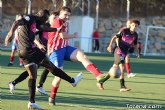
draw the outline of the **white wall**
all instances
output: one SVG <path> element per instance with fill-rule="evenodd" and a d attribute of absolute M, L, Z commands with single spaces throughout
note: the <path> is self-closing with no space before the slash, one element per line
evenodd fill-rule
<path fill-rule="evenodd" d="M 94 19 L 90 17 L 86 16 L 82 17 L 83 16 L 71 16 L 69 22 L 69 33 L 71 33 L 71 34 L 75 32 L 78 32 L 79 34 L 78 38 L 71 40 L 70 39 L 70 43 L 71 45 L 76 47 L 80 49 L 85 52 L 91 52 L 92 50 L 92 39 L 91 41 L 94 26 Z"/>

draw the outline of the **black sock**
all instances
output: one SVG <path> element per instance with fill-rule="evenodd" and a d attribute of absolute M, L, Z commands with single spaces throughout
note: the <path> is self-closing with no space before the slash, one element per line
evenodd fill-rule
<path fill-rule="evenodd" d="M 36 79 L 29 79 L 28 83 L 29 91 L 29 100 L 31 103 L 35 103 L 35 95 L 36 83 Z"/>
<path fill-rule="evenodd" d="M 141 52 L 141 48 L 137 48 L 139 49 L 139 56 Z"/>
<path fill-rule="evenodd" d="M 23 81 L 24 80 L 28 77 L 28 73 L 29 72 L 25 71 L 19 75 L 13 82 L 12 80 L 12 83 L 14 86 L 18 83 Z"/>
<path fill-rule="evenodd" d="M 71 83 L 74 83 L 75 82 L 74 78 L 72 78 L 63 71 L 60 69 L 56 67 L 53 71 L 52 74 L 55 76 L 61 77 L 60 78 L 65 80 Z"/>
<path fill-rule="evenodd" d="M 120 82 L 121 88 L 125 88 L 125 80 L 124 79 L 120 79 Z"/>
<path fill-rule="evenodd" d="M 46 79 L 49 72 L 47 69 L 44 69 L 44 70 L 41 75 L 39 83 L 37 87 L 39 88 L 42 87 Z"/>

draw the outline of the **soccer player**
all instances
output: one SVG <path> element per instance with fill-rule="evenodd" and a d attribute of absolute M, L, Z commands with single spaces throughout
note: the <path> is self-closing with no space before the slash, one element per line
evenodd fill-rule
<path fill-rule="evenodd" d="M 24 65 L 25 68 L 29 75 L 28 88 L 29 86 L 29 99 L 28 108 L 31 109 L 42 109 L 40 106 L 35 103 L 35 93 L 36 85 L 37 69 L 37 65 L 35 64 L 39 64 L 47 68 L 52 74 L 57 76 L 67 81 L 73 85 L 71 86 L 76 86 L 77 83 L 81 80 L 82 76 L 82 74 L 77 75 L 75 78 L 72 78 L 66 74 L 66 73 L 54 66 L 54 64 L 50 62 L 50 61 L 43 52 L 45 51 L 45 50 L 44 46 L 35 38 L 36 27 L 37 29 L 39 28 L 38 26 L 45 23 L 47 20 L 49 15 L 49 11 L 47 10 L 41 10 L 35 15 L 30 15 L 26 16 L 21 19 L 14 22 L 11 28 L 6 37 L 5 41 L 5 45 L 8 45 L 8 43 L 17 27 L 20 26 L 18 37 L 19 57 L 21 57 L 23 61 Z M 52 27 L 52 31 L 58 31 L 61 29 L 53 28 Z M 33 44 L 35 43 L 38 47 L 37 47 Z"/>
<path fill-rule="evenodd" d="M 131 73 L 130 60 L 130 53 L 131 55 L 134 51 L 134 47 L 131 47 L 128 51 L 128 53 L 125 58 L 125 65 L 127 73 L 127 77 L 129 78 L 134 77 L 137 75 L 133 73 Z M 116 46 L 116 43 L 114 48 L 113 49 L 113 44 L 116 36 L 115 36 L 113 37 L 112 38 L 109 45 L 107 49 L 109 52 L 113 52 L 115 50 Z M 128 20 L 126 24 L 126 27 L 123 27 L 123 29 L 126 28 L 130 28 L 130 20 Z"/>
<path fill-rule="evenodd" d="M 68 39 L 75 38 L 79 37 L 78 36 L 78 33 L 76 32 L 73 34 L 68 34 L 68 27 L 67 29 L 68 22 L 67 22 L 71 13 L 71 12 L 70 8 L 66 7 L 62 7 L 59 14 L 59 17 L 55 18 L 52 24 L 51 25 L 52 28 L 58 28 L 62 26 L 62 31 L 60 32 L 49 32 L 48 37 L 48 52 L 50 60 L 54 63 L 54 65 L 61 69 L 63 69 L 63 66 L 64 60 L 71 61 L 77 61 L 81 62 L 86 69 L 87 70 L 91 72 L 96 78 L 98 83 L 97 82 L 97 86 L 101 89 L 103 89 L 103 83 L 101 82 L 104 78 L 104 74 L 102 74 L 100 70 L 92 63 L 82 51 L 74 47 L 68 45 Z M 51 92 L 49 99 L 49 104 L 51 105 L 55 105 L 55 100 L 56 94 L 58 90 L 61 80 L 61 78 L 59 77 L 55 77 L 52 83 Z"/>
<path fill-rule="evenodd" d="M 115 48 L 114 55 L 114 64 L 115 66 L 119 66 L 121 72 L 120 81 L 121 88 L 120 89 L 121 92 L 125 92 L 131 90 L 129 89 L 125 86 L 124 73 L 125 65 L 124 67 L 126 55 L 128 54 L 129 49 L 133 47 L 136 48 L 137 44 L 138 35 L 136 31 L 137 27 L 141 24 L 140 23 L 139 21 L 135 19 L 131 19 L 130 22 L 130 27 L 128 28 L 122 28 L 114 37 L 110 43 L 116 42 L 116 46 L 118 47 Z M 110 53 L 112 51 L 112 47 L 108 47 L 107 49 Z"/>
<path fill-rule="evenodd" d="M 39 92 L 44 95 L 47 95 L 47 92 L 43 89 L 43 85 L 46 79 L 49 72 L 47 69 L 44 69 L 44 70 L 41 75 L 39 82 L 39 83 L 36 88 L 36 91 Z M 49 25 L 53 22 L 55 18 L 59 16 L 59 12 L 51 12 L 50 16 L 49 17 Z M 47 43 L 46 46 L 47 48 Z M 48 33 L 47 32 L 47 34 L 48 34 Z M 48 36 L 47 35 L 47 37 L 48 37 Z"/>
<path fill-rule="evenodd" d="M 129 78 L 137 76 L 136 75 L 136 74 L 131 72 L 130 61 L 130 54 L 134 53 L 134 47 L 132 47 L 128 50 L 128 54 L 126 56 L 125 61 L 125 65 L 127 73 L 127 77 Z M 130 20 L 128 20 L 126 24 L 126 28 L 130 28 Z"/>
<path fill-rule="evenodd" d="M 10 82 L 9 81 L 10 93 L 15 94 L 15 88 L 16 84 L 17 84 L 21 82 L 27 78 L 28 77 L 28 73 L 29 72 L 25 71 L 24 72 L 20 74 L 17 78 Z M 38 37 L 37 39 L 39 40 L 41 44 L 42 44 L 47 48 L 48 33 L 49 32 L 42 31 L 37 29 L 37 32 L 35 33 Z M 44 69 L 43 73 L 41 75 L 39 83 L 37 87 L 36 86 L 36 91 L 40 91 L 38 92 L 43 91 L 40 93 L 44 94 L 47 94 L 46 91 L 45 92 L 42 88 L 42 86 L 46 79 L 49 72 L 47 69 Z M 41 29 L 42 27 L 42 30 L 45 30 L 45 28 L 47 28 L 46 30 L 48 31 L 50 30 L 50 25 L 48 22 L 45 24 L 40 26 Z M 49 18 L 50 22 L 51 20 L 52 19 L 53 19 L 58 16 L 58 12 L 52 12 Z M 44 52 L 45 54 L 47 53 L 45 52 Z M 38 66 L 39 68 L 39 65 Z"/>
<path fill-rule="evenodd" d="M 99 34 L 98 29 L 95 29 L 95 31 L 93 33 L 94 47 L 94 52 L 96 53 L 100 53 L 99 48 L 100 47 L 99 44 Z"/>
<path fill-rule="evenodd" d="M 8 66 L 12 66 L 15 58 L 15 53 L 17 50 L 17 40 L 18 34 L 18 30 L 17 28 L 14 34 L 14 37 L 12 47 L 12 51 L 10 57 L 10 61 L 8 65 Z M 21 68 L 23 66 L 23 62 L 21 58 L 19 58 L 19 64 Z M 16 20 L 18 20 L 22 18 L 22 15 L 20 14 L 16 16 Z"/>

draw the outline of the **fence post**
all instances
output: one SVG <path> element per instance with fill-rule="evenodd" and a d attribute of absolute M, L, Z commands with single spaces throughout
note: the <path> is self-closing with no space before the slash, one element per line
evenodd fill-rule
<path fill-rule="evenodd" d="M 31 14 L 31 0 L 28 0 L 28 14 Z"/>
<path fill-rule="evenodd" d="M 0 19 L 2 19 L 2 0 L 0 0 Z"/>
<path fill-rule="evenodd" d="M 86 15 L 90 16 L 90 0 L 86 0 L 88 1 L 88 14 Z"/>
<path fill-rule="evenodd" d="M 130 0 L 127 0 L 127 22 L 129 20 L 130 12 Z"/>
<path fill-rule="evenodd" d="M 97 4 L 96 5 L 96 24 L 95 28 L 97 29 L 98 28 L 98 24 L 99 12 L 99 0 L 96 0 Z"/>

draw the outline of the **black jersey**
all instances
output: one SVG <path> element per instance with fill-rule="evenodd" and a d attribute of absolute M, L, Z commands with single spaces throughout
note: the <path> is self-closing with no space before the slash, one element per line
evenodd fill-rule
<path fill-rule="evenodd" d="M 42 44 L 46 47 L 47 47 L 48 37 L 48 32 L 41 30 L 43 31 L 39 30 L 36 32 L 36 36 L 37 34 L 39 36 L 39 40 L 41 44 Z M 50 24 L 49 23 L 47 23 L 43 25 L 50 27 Z"/>
<path fill-rule="evenodd" d="M 137 44 L 138 34 L 136 32 L 132 33 L 131 33 L 129 28 L 124 28 L 122 29 L 118 32 L 116 36 L 117 36 L 118 39 L 119 37 L 119 46 L 121 50 L 122 51 L 118 53 L 121 54 L 119 53 L 124 54 L 126 55 L 128 52 L 128 50 L 133 46 L 131 45 L 136 45 Z"/>
<path fill-rule="evenodd" d="M 34 44 L 35 34 L 37 26 L 36 21 L 36 17 L 31 15 L 27 16 L 25 16 L 20 20 L 18 20 L 18 23 L 20 27 L 18 31 L 18 44 L 19 50 L 23 50 L 30 49 L 34 47 Z"/>

